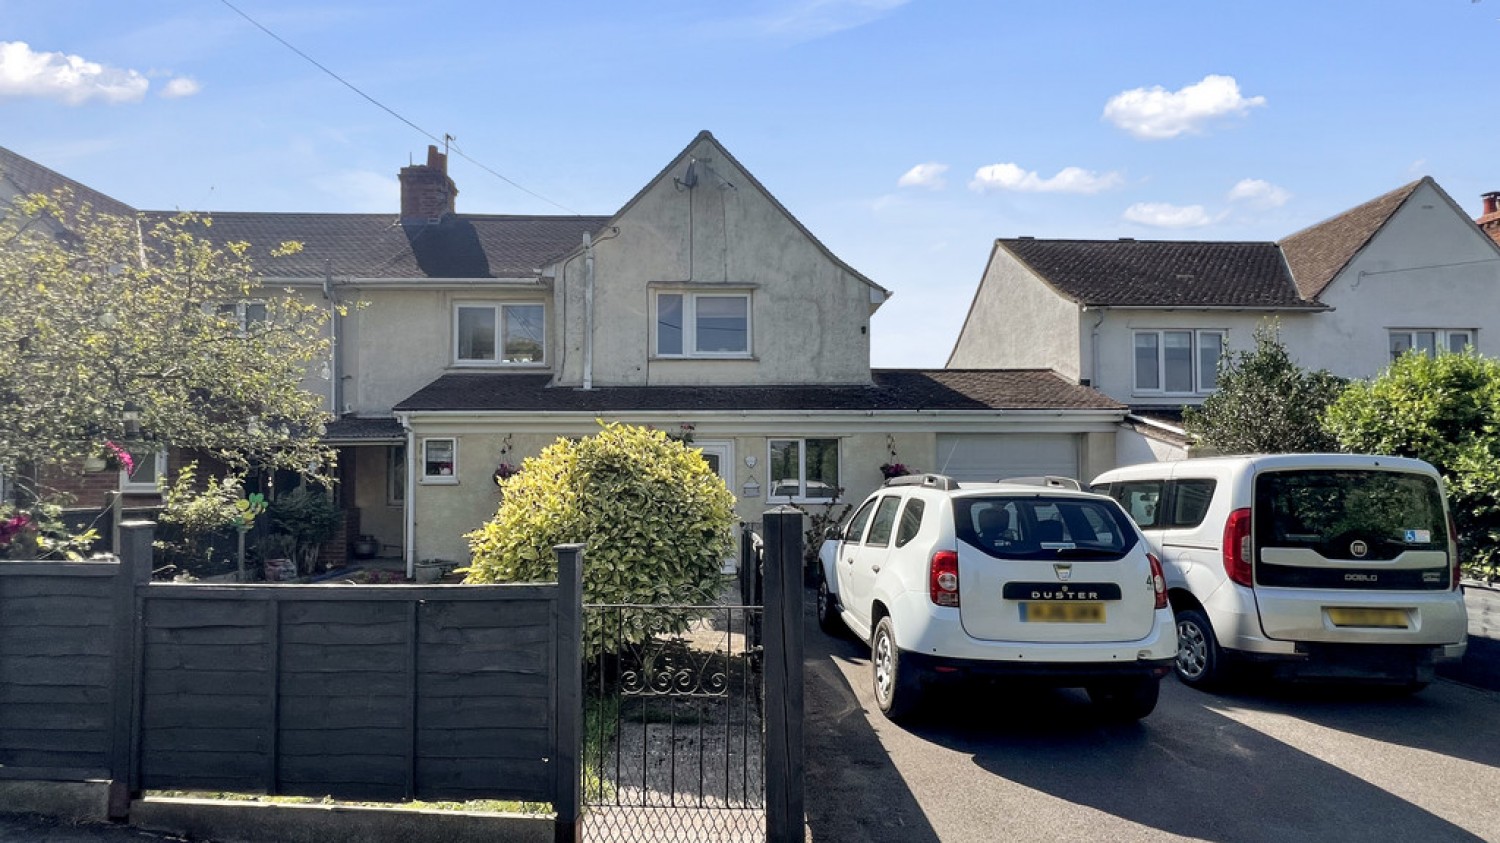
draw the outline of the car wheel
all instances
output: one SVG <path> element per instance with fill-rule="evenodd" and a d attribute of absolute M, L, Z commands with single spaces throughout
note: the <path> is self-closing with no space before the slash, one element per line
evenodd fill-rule
<path fill-rule="evenodd" d="M 1126 721 L 1139 720 L 1151 714 L 1158 702 L 1160 681 L 1159 677 L 1147 676 L 1100 683 L 1088 686 L 1086 690 L 1093 704 L 1110 719 Z"/>
<path fill-rule="evenodd" d="M 839 614 L 836 598 L 829 590 L 826 577 L 819 575 L 817 579 L 816 606 L 817 619 L 820 629 L 829 635 L 840 636 L 844 634 L 846 628 Z"/>
<path fill-rule="evenodd" d="M 1202 611 L 1195 609 L 1184 609 L 1176 613 L 1175 618 L 1179 646 L 1175 666 L 1178 677 L 1184 684 L 1201 689 L 1208 689 L 1221 683 L 1225 674 L 1223 656 L 1208 618 Z"/>
<path fill-rule="evenodd" d="M 910 714 L 915 708 L 919 691 L 919 685 L 909 668 L 902 668 L 900 654 L 895 639 L 891 620 L 888 616 L 882 618 L 876 626 L 871 643 L 871 658 L 874 693 L 878 707 L 887 718 L 896 721 Z"/>

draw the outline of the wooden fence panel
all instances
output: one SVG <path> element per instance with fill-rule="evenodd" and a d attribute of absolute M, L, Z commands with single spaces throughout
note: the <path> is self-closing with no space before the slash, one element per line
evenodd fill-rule
<path fill-rule="evenodd" d="M 115 562 L 0 562 L 0 778 L 68 779 L 109 777 L 111 764 L 115 634 L 113 614 L 114 586 L 121 567 Z"/>

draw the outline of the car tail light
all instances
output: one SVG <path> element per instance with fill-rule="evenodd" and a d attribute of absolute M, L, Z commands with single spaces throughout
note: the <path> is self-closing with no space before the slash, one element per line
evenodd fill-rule
<path fill-rule="evenodd" d="M 1155 596 L 1155 609 L 1165 609 L 1168 604 L 1167 589 L 1163 569 L 1160 561 L 1155 554 L 1147 553 L 1151 572 L 1151 583 Z"/>
<path fill-rule="evenodd" d="M 1251 554 L 1251 509 L 1243 508 L 1231 512 L 1224 529 L 1222 551 L 1224 568 L 1231 581 L 1247 587 L 1252 587 Z"/>
<path fill-rule="evenodd" d="M 1446 512 L 1448 532 L 1448 550 L 1451 561 L 1451 573 L 1450 590 L 1459 590 L 1461 586 L 1461 565 L 1457 547 L 1457 533 L 1454 520 L 1451 512 Z"/>
<path fill-rule="evenodd" d="M 936 551 L 931 558 L 929 572 L 929 585 L 930 599 L 935 605 L 949 607 L 958 607 L 960 603 L 958 566 L 958 556 L 956 551 Z"/>

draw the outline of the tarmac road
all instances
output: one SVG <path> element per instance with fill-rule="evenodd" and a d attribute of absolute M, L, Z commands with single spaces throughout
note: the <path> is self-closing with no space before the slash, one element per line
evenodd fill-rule
<path fill-rule="evenodd" d="M 1500 655 L 1500 593 L 1474 588 L 1466 595 L 1471 615 L 1470 657 L 1422 693 L 1404 697 L 1361 688 L 1272 684 L 1207 694 L 1166 678 L 1157 712 L 1137 725 L 1101 722 L 1082 693 L 1074 690 L 1027 690 L 999 686 L 941 693 L 910 724 L 894 725 L 879 714 L 870 692 L 868 648 L 854 639 L 821 634 L 809 610 L 806 619 L 806 814 L 813 841 L 919 843 L 1104 840 L 1119 841 L 1212 840 L 1222 843 L 1369 841 L 1373 840 L 1500 841 L 1500 836 Z"/>

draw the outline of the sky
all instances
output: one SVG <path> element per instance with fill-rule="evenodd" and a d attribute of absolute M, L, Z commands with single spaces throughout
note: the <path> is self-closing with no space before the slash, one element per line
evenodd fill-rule
<path fill-rule="evenodd" d="M 383 0 L 0 0 L 0 144 L 132 206 L 149 210 L 347 212 L 399 211 L 397 171 L 451 134 L 460 213 L 611 215 L 706 128 L 839 258 L 894 294 L 871 321 L 873 366 L 935 368 L 945 365 L 997 237 L 1274 241 L 1423 176 L 1432 176 L 1471 217 L 1500 182 L 1494 147 L 1500 0 L 653 0 L 649 2 L 387 2 Z"/>

